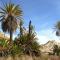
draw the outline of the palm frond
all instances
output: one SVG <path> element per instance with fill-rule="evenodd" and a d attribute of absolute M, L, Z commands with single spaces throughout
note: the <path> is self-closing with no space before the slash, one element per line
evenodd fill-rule
<path fill-rule="evenodd" d="M 4 17 L 0 16 L 0 22 L 4 21 L 6 19 Z"/>
<path fill-rule="evenodd" d="M 0 12 L 0 14 L 7 14 L 4 12 Z"/>
<path fill-rule="evenodd" d="M 55 27 L 59 30 L 60 30 L 60 21 L 58 21 Z"/>
<path fill-rule="evenodd" d="M 6 13 L 6 10 L 4 8 L 0 7 L 0 8 L 2 11 L 2 12 Z"/>
<path fill-rule="evenodd" d="M 4 32 L 8 31 L 9 33 L 11 25 L 12 27 L 12 31 L 15 31 L 17 27 L 17 17 L 20 17 L 22 13 L 21 14 L 22 11 L 19 7 L 19 5 L 15 5 L 11 3 L 7 4 L 5 4 L 5 5 L 2 9 L 0 6 L 1 11 L 0 12 L 1 16 L 0 17 L 0 21 L 2 21 L 2 29 Z M 10 24 L 12 21 L 12 25 Z M 12 16 L 13 18 L 11 21 Z M 7 17 L 6 18 L 6 16 L 7 16 Z M 3 22 L 3 20 L 4 20 L 4 21 Z"/>
<path fill-rule="evenodd" d="M 2 26 L 1 24 L 3 32 L 6 32 L 8 27 L 6 23 L 7 22 L 2 22 Z"/>

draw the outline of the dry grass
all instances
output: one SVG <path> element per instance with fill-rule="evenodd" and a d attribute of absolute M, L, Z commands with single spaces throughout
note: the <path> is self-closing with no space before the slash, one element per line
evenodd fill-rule
<path fill-rule="evenodd" d="M 0 57 L 0 60 L 60 60 L 60 57 L 58 56 L 53 56 L 43 55 L 39 57 L 35 57 L 24 55 L 20 55 L 22 56 L 18 56 L 12 57 L 13 56 L 4 57 Z"/>
<path fill-rule="evenodd" d="M 60 56 L 50 56 L 50 60 L 60 60 Z"/>

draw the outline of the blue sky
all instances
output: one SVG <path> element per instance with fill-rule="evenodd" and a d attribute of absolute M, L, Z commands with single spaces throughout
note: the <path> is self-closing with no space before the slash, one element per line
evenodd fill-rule
<path fill-rule="evenodd" d="M 28 24 L 31 19 L 33 26 L 35 26 L 35 30 L 37 34 L 37 37 L 38 37 L 38 42 L 43 44 L 47 42 L 48 40 L 55 40 L 59 42 L 59 38 L 55 35 L 54 29 L 53 30 L 54 26 L 56 24 L 56 22 L 60 20 L 60 0 L 10 0 L 13 1 L 14 3 L 16 3 L 16 4 L 20 4 L 21 7 L 23 11 L 24 26 L 25 25 L 25 27 L 28 27 Z M 9 0 L 5 0 L 5 2 L 9 1 Z M 0 2 L 2 4 L 1 2 Z M 4 1 L 4 0 L 3 0 Z"/>

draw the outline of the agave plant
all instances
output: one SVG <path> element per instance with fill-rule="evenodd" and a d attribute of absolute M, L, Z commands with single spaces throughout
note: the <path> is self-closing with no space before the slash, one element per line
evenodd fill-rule
<path fill-rule="evenodd" d="M 10 43 L 12 40 L 12 36 L 14 31 L 15 31 L 18 26 L 18 25 L 17 21 L 21 19 L 18 18 L 21 18 L 22 14 L 22 11 L 20 7 L 18 6 L 20 5 L 16 5 L 12 3 L 8 3 L 7 5 L 6 3 L 4 7 L 0 7 L 0 20 L 2 24 L 1 24 L 3 32 L 9 32 L 10 34 Z"/>

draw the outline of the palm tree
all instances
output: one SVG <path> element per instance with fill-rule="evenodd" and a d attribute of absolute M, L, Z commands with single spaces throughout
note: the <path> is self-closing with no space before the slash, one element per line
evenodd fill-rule
<path fill-rule="evenodd" d="M 60 21 L 58 21 L 55 26 L 56 31 L 56 35 L 59 36 L 60 36 Z"/>
<path fill-rule="evenodd" d="M 22 15 L 22 11 L 20 7 L 18 6 L 20 5 L 14 5 L 16 4 L 8 3 L 10 4 L 5 4 L 5 6 L 4 7 L 0 7 L 0 20 L 2 24 L 1 24 L 3 32 L 9 32 L 10 34 L 10 43 L 12 41 L 12 37 L 13 33 L 16 29 L 18 26 L 17 22 L 19 19 L 19 17 L 20 19 Z"/>

